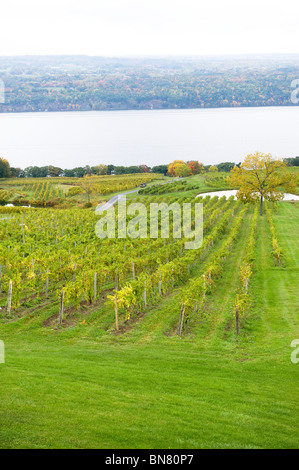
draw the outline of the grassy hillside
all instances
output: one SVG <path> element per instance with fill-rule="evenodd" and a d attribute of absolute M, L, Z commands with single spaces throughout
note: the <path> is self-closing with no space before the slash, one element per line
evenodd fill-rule
<path fill-rule="evenodd" d="M 142 315 L 123 326 L 117 335 L 114 331 L 114 314 L 103 298 L 96 306 L 84 308 L 80 313 L 73 312 L 61 327 L 57 327 L 58 304 L 46 301 L 25 311 L 13 320 L 3 319 L 0 324 L 0 337 L 6 345 L 6 364 L 0 364 L 1 389 L 0 394 L 0 448 L 19 448 L 257 448 L 298 448 L 297 434 L 299 411 L 297 387 L 299 376 L 299 366 L 291 363 L 291 341 L 299 336 L 299 303 L 297 294 L 299 251 L 297 239 L 299 228 L 299 204 L 278 203 L 278 211 L 274 216 L 274 223 L 285 258 L 282 268 L 274 265 L 271 255 L 271 239 L 266 217 L 259 218 L 257 232 L 257 254 L 250 290 L 252 305 L 242 322 L 241 334 L 236 338 L 234 327 L 233 306 L 239 283 L 239 268 L 244 251 L 252 210 L 247 212 L 237 240 L 225 263 L 224 275 L 216 281 L 217 288 L 206 302 L 206 315 L 188 323 L 182 336 L 175 335 L 178 319 L 177 312 L 179 289 L 165 296 L 158 305 L 149 306 Z"/>

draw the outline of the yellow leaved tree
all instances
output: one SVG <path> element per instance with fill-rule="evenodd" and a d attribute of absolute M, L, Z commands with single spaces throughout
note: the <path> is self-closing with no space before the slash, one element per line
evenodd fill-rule
<path fill-rule="evenodd" d="M 253 202 L 260 199 L 260 215 L 263 215 L 263 203 L 264 199 L 270 201 L 278 201 L 283 199 L 283 195 L 285 191 L 292 192 L 296 192 L 296 179 L 294 175 L 286 169 L 286 165 L 282 160 L 273 158 L 270 154 L 264 154 L 258 151 L 257 153 L 248 155 L 239 167 L 234 167 L 231 171 L 231 176 L 227 179 L 231 187 L 239 187 L 237 194 L 237 198 L 247 202 Z"/>
<path fill-rule="evenodd" d="M 168 167 L 168 172 L 171 176 L 175 177 L 176 176 L 182 177 L 189 176 L 191 173 L 190 167 L 184 161 L 180 160 L 174 160 Z"/>
<path fill-rule="evenodd" d="M 93 175 L 92 176 L 88 175 L 85 175 L 79 182 L 79 186 L 81 190 L 81 192 L 85 194 L 89 204 L 90 200 L 90 196 L 98 192 L 98 190 L 97 186 L 98 180 L 97 176 Z"/>
<path fill-rule="evenodd" d="M 208 170 L 210 172 L 218 172 L 218 168 L 216 166 L 212 165 L 211 165 Z"/>

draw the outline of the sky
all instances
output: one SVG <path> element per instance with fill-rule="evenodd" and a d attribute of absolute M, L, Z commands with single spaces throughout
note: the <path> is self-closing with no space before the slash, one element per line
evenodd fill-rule
<path fill-rule="evenodd" d="M 298 0 L 173 0 L 50 0 L 9 0 L 0 2 L 0 55 L 40 55 L 77 54 L 106 56 L 153 55 L 200 55 L 278 53 L 299 53 Z"/>

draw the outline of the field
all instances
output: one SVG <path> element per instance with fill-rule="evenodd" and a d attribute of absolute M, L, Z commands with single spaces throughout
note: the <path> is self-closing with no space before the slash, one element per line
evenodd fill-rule
<path fill-rule="evenodd" d="M 92 176 L 87 182 L 82 178 L 53 177 L 49 178 L 12 178 L 0 180 L 0 205 L 12 204 L 16 206 L 49 207 L 66 208 L 77 207 L 85 207 L 87 203 L 96 206 L 101 198 L 108 199 L 113 195 L 124 191 L 133 190 L 139 187 L 142 182 L 147 184 L 163 179 L 162 175 L 158 175 L 146 173 L 141 174 L 102 176 Z"/>
<path fill-rule="evenodd" d="M 2 208 L 0 229 L 1 309 L 0 337 L 6 344 L 6 363 L 0 365 L 1 386 L 0 417 L 0 448 L 298 448 L 297 430 L 299 411 L 297 387 L 299 375 L 299 366 L 291 362 L 291 342 L 299 336 L 297 283 L 299 252 L 297 240 L 299 225 L 299 203 L 267 204 L 263 217 L 258 216 L 256 207 L 221 198 L 202 199 L 204 206 L 204 245 L 196 250 L 184 250 L 185 239 L 99 240 L 93 231 L 98 218 L 92 209 Z M 194 211 L 195 182 L 207 188 L 201 177 L 187 182 L 190 187 L 187 191 L 177 190 L 159 194 L 143 193 L 131 195 L 135 202 L 145 202 L 147 209 L 152 202 L 191 202 Z"/>
<path fill-rule="evenodd" d="M 168 195 L 180 197 L 183 193 L 185 197 L 191 197 L 203 192 L 228 189 L 229 185 L 227 179 L 229 172 L 207 172 L 182 179 L 176 179 L 158 174 L 142 173 L 127 175 L 109 175 L 92 177 L 89 183 L 84 185 L 82 178 L 55 177 L 43 178 L 18 178 L 0 179 L 0 206 L 11 204 L 16 206 L 49 207 L 65 209 L 72 208 L 84 208 L 88 205 L 96 207 L 100 200 L 104 201 L 121 192 L 139 190 L 141 196 L 157 196 Z M 288 171 L 294 173 L 294 177 L 298 179 L 298 172 L 297 167 L 289 167 Z M 147 187 L 140 190 L 140 183 L 146 183 Z M 129 198 L 136 197 L 131 194 Z"/>

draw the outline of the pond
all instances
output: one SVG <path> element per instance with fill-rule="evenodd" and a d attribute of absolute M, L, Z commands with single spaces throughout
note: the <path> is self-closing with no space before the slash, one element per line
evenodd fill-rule
<path fill-rule="evenodd" d="M 30 205 L 24 206 L 15 205 L 11 203 L 7 204 L 6 203 L 4 207 L 20 207 L 25 208 L 30 207 L 28 208 L 32 207 Z"/>
<path fill-rule="evenodd" d="M 217 196 L 221 197 L 224 196 L 227 198 L 228 198 L 233 195 L 236 200 L 236 196 L 237 190 L 224 190 L 222 191 L 207 192 L 205 193 L 200 194 L 196 197 L 205 197 L 209 195 L 212 199 L 212 197 Z M 297 195 L 291 194 L 289 193 L 285 193 L 283 201 L 297 201 L 299 200 L 299 196 Z"/>

